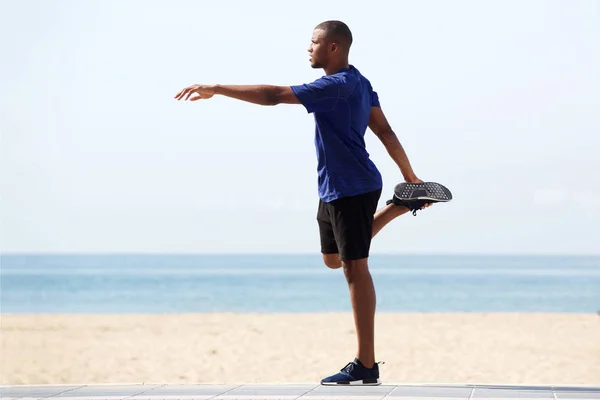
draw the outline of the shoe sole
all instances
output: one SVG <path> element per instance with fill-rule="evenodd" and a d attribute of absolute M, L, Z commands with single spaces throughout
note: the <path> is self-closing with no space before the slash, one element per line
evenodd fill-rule
<path fill-rule="evenodd" d="M 412 183 L 403 182 L 395 186 L 394 191 L 394 202 L 400 202 L 404 204 L 408 202 L 413 202 L 422 200 L 426 200 L 432 202 L 447 202 L 452 200 L 453 196 L 449 189 L 438 183 L 434 182 Z"/>
<path fill-rule="evenodd" d="M 322 385 L 331 386 L 341 385 L 370 386 L 374 386 L 381 385 L 381 380 L 379 379 L 372 379 L 368 380 L 347 381 L 335 382 L 321 382 Z"/>

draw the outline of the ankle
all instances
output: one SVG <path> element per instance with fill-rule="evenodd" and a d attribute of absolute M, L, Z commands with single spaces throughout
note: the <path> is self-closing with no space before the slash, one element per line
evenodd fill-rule
<path fill-rule="evenodd" d="M 374 356 L 373 358 L 366 357 L 362 359 L 357 357 L 357 359 L 360 363 L 363 366 L 368 369 L 372 369 L 376 364 L 374 360 Z"/>

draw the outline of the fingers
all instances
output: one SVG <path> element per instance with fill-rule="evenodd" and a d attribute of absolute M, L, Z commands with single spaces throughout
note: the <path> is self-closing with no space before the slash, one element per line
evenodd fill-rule
<path fill-rule="evenodd" d="M 201 87 L 196 86 L 193 90 L 189 91 L 189 92 L 186 97 L 185 100 L 195 101 L 201 99 L 206 99 L 211 97 L 204 92 Z M 193 94 L 197 95 L 191 98 L 189 97 Z"/>
<path fill-rule="evenodd" d="M 196 101 L 202 99 L 207 99 L 213 96 L 205 90 L 203 90 L 203 86 L 199 85 L 192 85 L 180 91 L 174 98 L 178 100 L 191 101 Z M 194 93 L 196 96 L 191 97 Z"/>
<path fill-rule="evenodd" d="M 178 100 L 180 100 L 182 96 L 184 96 L 187 92 L 189 89 L 190 88 L 185 88 L 179 92 L 174 98 Z"/>
<path fill-rule="evenodd" d="M 174 98 L 178 100 L 180 100 L 185 96 L 187 95 L 188 99 L 193 92 L 197 85 L 193 85 L 188 87 L 187 87 L 180 91 Z M 187 98 L 185 99 L 186 101 L 187 99 Z"/>
<path fill-rule="evenodd" d="M 179 100 L 186 90 L 188 88 L 185 88 L 180 91 L 180 92 L 176 94 L 174 98 L 178 100 Z"/>

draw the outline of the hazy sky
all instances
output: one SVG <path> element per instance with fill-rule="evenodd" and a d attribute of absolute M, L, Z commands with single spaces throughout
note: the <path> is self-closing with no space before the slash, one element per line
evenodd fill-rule
<path fill-rule="evenodd" d="M 173 96 L 183 87 L 196 83 L 292 85 L 312 81 L 324 73 L 311 69 L 306 53 L 314 26 L 327 19 L 340 19 L 349 24 L 355 38 L 350 61 L 370 80 L 420 179 L 444 183 L 455 195 L 454 201 L 397 219 L 374 239 L 372 252 L 451 253 L 600 253 L 600 2 L 591 0 L 564 1 L 301 1 L 69 1 L 1 1 L 0 12 L 1 251 L 16 252 L 318 252 L 316 165 L 313 118 L 299 105 L 263 107 L 223 97 L 192 103 L 174 101 Z M 380 141 L 368 130 L 368 150 L 385 178 L 382 206 L 402 177 Z"/>

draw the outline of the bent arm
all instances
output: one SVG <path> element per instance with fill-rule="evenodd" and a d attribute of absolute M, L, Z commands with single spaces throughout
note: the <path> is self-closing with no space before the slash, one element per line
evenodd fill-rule
<path fill-rule="evenodd" d="M 369 127 L 384 145 L 388 153 L 398 166 L 404 178 L 408 182 L 414 182 L 418 179 L 413 170 L 407 155 L 402 145 L 387 120 L 381 108 L 379 107 L 372 107 L 369 123 Z"/>
<path fill-rule="evenodd" d="M 282 103 L 291 104 L 300 104 L 300 102 L 289 86 L 259 85 L 214 85 L 215 94 L 225 96 L 252 103 L 267 106 L 274 106 Z"/>

